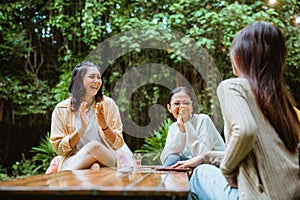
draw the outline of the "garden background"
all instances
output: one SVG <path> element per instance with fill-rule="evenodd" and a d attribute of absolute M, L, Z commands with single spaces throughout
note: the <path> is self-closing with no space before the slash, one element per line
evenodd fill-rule
<path fill-rule="evenodd" d="M 35 173 L 42 173 L 45 168 L 35 169 L 39 164 L 35 163 L 34 168 L 29 160 L 46 160 L 44 164 L 48 164 L 49 158 L 47 154 L 51 148 L 47 140 L 50 130 L 51 114 L 56 104 L 68 96 L 67 89 L 72 68 L 87 57 L 91 51 L 95 50 L 99 44 L 115 35 L 134 29 L 144 28 L 177 31 L 195 40 L 197 44 L 206 50 L 221 73 L 223 79 L 233 77 L 229 55 L 230 44 L 236 33 L 245 26 L 257 20 L 262 20 L 270 22 L 282 29 L 286 37 L 289 50 L 285 75 L 285 82 L 296 102 L 296 106 L 300 104 L 300 27 L 299 23 L 300 15 L 300 1 L 296 0 L 279 1 L 230 0 L 226 1 L 214 0 L 130 0 L 52 0 L 48 1 L 38 0 L 8 0 L 0 5 L 0 138 L 0 174 L 19 175 L 26 169 Z M 149 63 L 157 63 L 171 67 L 182 74 L 192 85 L 198 100 L 198 112 L 210 114 L 217 103 L 212 97 L 212 93 L 199 73 L 184 59 L 173 51 L 168 51 L 157 49 L 140 49 L 136 42 L 127 37 L 126 42 L 133 46 L 135 50 L 123 55 L 108 66 L 103 75 L 105 94 L 110 96 L 116 84 L 123 74 L 137 66 Z M 159 84 L 151 83 L 142 86 L 135 91 L 130 99 L 130 117 L 137 125 L 146 126 L 149 122 L 148 112 L 150 107 L 155 104 L 166 106 L 169 89 Z M 141 149 L 143 145 L 148 144 L 148 149 L 155 151 L 161 148 L 160 139 L 149 140 L 124 134 L 125 139 L 129 147 L 133 150 Z M 177 77 L 171 77 L 166 73 L 160 73 L 161 78 L 172 79 L 181 84 Z M 162 132 L 167 132 L 167 126 L 171 121 L 162 122 Z M 118 101 L 122 117 L 124 117 L 124 109 Z M 45 150 L 43 157 L 33 157 Z M 121 101 L 129 101 L 124 97 Z"/>

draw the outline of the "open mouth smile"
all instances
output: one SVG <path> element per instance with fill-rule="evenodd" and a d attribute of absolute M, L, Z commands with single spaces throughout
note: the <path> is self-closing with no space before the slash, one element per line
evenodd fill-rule
<path fill-rule="evenodd" d="M 98 89 L 98 86 L 96 85 L 92 85 L 91 88 L 94 89 Z"/>

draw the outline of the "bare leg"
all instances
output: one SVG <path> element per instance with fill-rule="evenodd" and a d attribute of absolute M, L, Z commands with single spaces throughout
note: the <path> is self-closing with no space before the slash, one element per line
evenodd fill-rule
<path fill-rule="evenodd" d="M 90 170 L 91 169 L 95 171 L 99 171 L 100 169 L 101 168 L 99 163 L 96 162 L 94 163 L 90 166 Z"/>
<path fill-rule="evenodd" d="M 99 166 L 104 166 L 115 167 L 116 165 L 115 156 L 113 152 L 107 148 L 102 144 L 96 141 L 92 141 L 87 144 L 76 154 L 68 158 L 63 165 L 63 170 L 88 169 L 93 163 L 97 162 L 101 165 Z"/>

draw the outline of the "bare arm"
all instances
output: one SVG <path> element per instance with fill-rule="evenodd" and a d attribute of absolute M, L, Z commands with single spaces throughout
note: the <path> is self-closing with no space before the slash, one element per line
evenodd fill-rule
<path fill-rule="evenodd" d="M 224 152 L 222 151 L 210 151 L 209 153 L 205 154 L 201 154 L 190 159 L 185 161 L 180 161 L 176 163 L 176 164 L 171 167 L 175 168 L 194 168 L 201 164 L 211 164 L 216 166 L 220 166 L 220 164 L 224 156 Z"/>

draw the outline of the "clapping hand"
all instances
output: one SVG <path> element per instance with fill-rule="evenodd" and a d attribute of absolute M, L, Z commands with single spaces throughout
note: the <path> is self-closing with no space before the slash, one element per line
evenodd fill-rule
<path fill-rule="evenodd" d="M 81 125 L 78 131 L 76 132 L 81 135 L 82 135 L 86 129 L 89 123 L 88 112 L 87 106 L 87 102 L 83 101 L 84 102 L 81 102 L 79 109 L 79 113 L 81 124 Z"/>
<path fill-rule="evenodd" d="M 107 127 L 109 125 L 107 125 L 104 113 L 103 104 L 102 106 L 101 102 L 97 102 L 96 105 L 96 112 L 95 110 L 97 120 L 99 125 L 103 128 Z"/>

